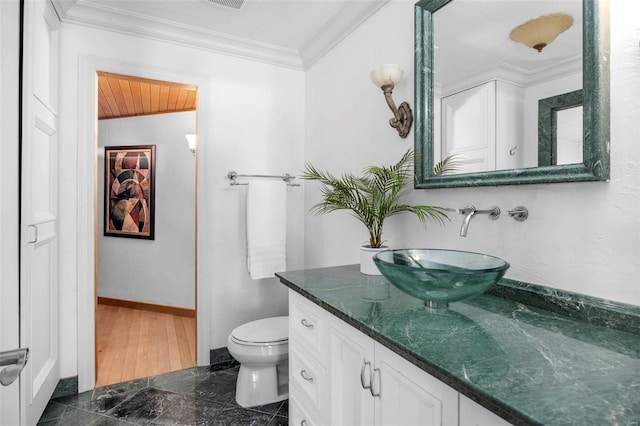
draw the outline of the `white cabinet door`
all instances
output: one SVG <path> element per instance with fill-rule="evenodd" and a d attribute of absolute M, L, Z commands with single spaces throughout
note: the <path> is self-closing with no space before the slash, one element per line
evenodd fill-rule
<path fill-rule="evenodd" d="M 372 425 L 374 421 L 374 401 L 370 388 L 372 371 L 374 363 L 374 341 L 370 338 L 344 322 L 335 317 L 331 316 L 328 321 L 329 356 L 328 361 L 329 389 L 329 424 L 333 426 L 347 426 Z"/>
<path fill-rule="evenodd" d="M 375 362 L 376 374 L 374 378 L 374 390 L 381 389 L 375 405 L 375 424 L 382 426 L 458 426 L 458 392 L 442 382 L 429 375 L 422 370 L 380 344 L 376 344 L 375 351 Z"/>
<path fill-rule="evenodd" d="M 465 396 L 460 393 L 459 405 L 460 403 L 460 426 L 511 426 L 511 424 Z"/>
<path fill-rule="evenodd" d="M 441 131 L 442 143 L 442 157 L 445 158 L 450 155 L 456 154 L 461 165 L 457 173 L 468 173 L 495 170 L 496 166 L 496 145 L 496 89 L 495 82 L 490 82 L 441 99 L 442 127 Z"/>

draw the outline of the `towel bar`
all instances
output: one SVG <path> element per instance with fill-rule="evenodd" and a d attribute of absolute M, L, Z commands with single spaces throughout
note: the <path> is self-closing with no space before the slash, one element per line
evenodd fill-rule
<path fill-rule="evenodd" d="M 248 182 L 237 182 L 237 177 L 244 177 L 267 178 L 274 178 L 281 179 L 286 182 L 287 186 L 300 186 L 300 184 L 292 183 L 291 180 L 297 178 L 287 173 L 280 175 L 270 175 L 248 174 L 239 174 L 234 171 L 230 171 L 227 175 L 227 179 L 231 180 L 230 185 L 234 186 L 239 185 L 248 185 Z"/>

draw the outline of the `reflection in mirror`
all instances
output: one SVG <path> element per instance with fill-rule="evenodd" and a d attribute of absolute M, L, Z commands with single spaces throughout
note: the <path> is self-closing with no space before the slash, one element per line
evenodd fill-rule
<path fill-rule="evenodd" d="M 583 161 L 582 156 L 583 134 L 582 118 L 583 112 L 582 106 L 578 106 L 569 109 L 561 110 L 555 112 L 556 118 L 556 145 L 557 159 L 555 164 L 559 165 L 579 163 Z"/>
<path fill-rule="evenodd" d="M 547 98 L 538 101 L 538 166 L 558 165 L 582 163 L 583 159 L 582 154 L 583 149 L 582 102 L 582 89 Z"/>
<path fill-rule="evenodd" d="M 598 19 L 607 2 L 572 0 L 421 0 L 416 5 L 416 132 L 416 187 L 420 188 L 570 181 L 607 180 L 609 171 L 608 46 L 608 21 Z M 549 132 L 547 151 L 541 154 L 540 143 L 546 136 L 540 133 L 540 101 L 579 92 L 585 94 L 580 103 L 549 109 L 550 121 L 541 129 Z M 527 23 L 532 20 L 537 24 L 560 23 L 557 32 L 537 43 L 526 31 Z M 435 175 L 432 171 L 433 165 L 453 154 L 462 165 L 455 174 Z M 519 26 L 517 38 L 511 33 Z"/>
<path fill-rule="evenodd" d="M 439 101 L 441 114 L 440 158 L 436 157 L 434 162 L 455 153 L 463 165 L 457 173 L 470 173 L 538 166 L 538 100 L 582 88 L 582 0 L 546 1 L 454 0 L 433 14 L 434 72 L 434 106 L 437 114 Z M 522 24 L 534 19 L 551 15 L 567 17 L 570 26 L 540 51 L 512 39 L 510 35 L 517 26 L 523 36 L 528 36 L 531 31 Z M 537 25 L 554 25 L 542 22 Z M 437 118 L 433 126 L 439 126 Z"/>

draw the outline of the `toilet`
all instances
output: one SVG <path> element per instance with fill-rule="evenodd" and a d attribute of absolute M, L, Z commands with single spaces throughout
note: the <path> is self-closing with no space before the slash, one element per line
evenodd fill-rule
<path fill-rule="evenodd" d="M 240 364 L 236 387 L 236 402 L 243 407 L 253 407 L 272 403 L 288 399 L 288 316 L 282 316 L 263 319 L 244 324 L 234 329 L 228 337 L 227 347 L 230 353 Z"/>

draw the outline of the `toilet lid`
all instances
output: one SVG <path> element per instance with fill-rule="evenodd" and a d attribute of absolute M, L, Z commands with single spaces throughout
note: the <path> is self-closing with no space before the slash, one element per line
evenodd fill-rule
<path fill-rule="evenodd" d="M 263 319 L 250 322 L 242 325 L 236 328 L 231 332 L 231 336 L 235 339 L 239 341 L 251 343 L 270 343 L 283 342 L 288 340 L 288 316 L 282 316 Z"/>

